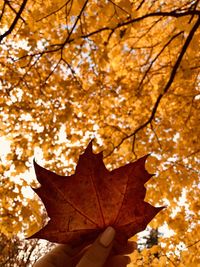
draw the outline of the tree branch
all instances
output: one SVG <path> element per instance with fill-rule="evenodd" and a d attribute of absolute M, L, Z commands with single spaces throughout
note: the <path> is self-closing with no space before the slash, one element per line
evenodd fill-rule
<path fill-rule="evenodd" d="M 0 20 L 0 22 L 4 14 L 6 5 L 6 1 L 5 0 L 1 11 Z"/>
<path fill-rule="evenodd" d="M 119 23 L 114 27 L 110 27 L 106 26 L 89 33 L 80 35 L 80 38 L 84 39 L 92 36 L 96 34 L 100 33 L 104 31 L 111 31 L 110 35 L 117 29 L 124 26 L 140 21 L 149 17 L 176 17 L 174 18 L 182 17 L 190 15 L 199 15 L 200 17 L 200 11 L 197 10 L 193 11 L 189 11 L 191 10 L 184 12 L 179 12 L 179 13 L 174 11 L 170 12 L 158 12 L 147 14 L 143 16 L 133 19 L 129 20 L 125 22 Z M 63 49 L 66 44 L 72 43 L 75 39 L 76 38 L 70 38 L 77 24 L 80 19 L 83 12 L 88 2 L 88 0 L 86 0 L 73 26 L 64 42 L 62 43 L 53 44 L 46 47 L 44 51 L 39 52 L 32 54 L 28 54 L 18 59 L 19 60 L 30 56 L 31 57 L 48 53 L 53 53 Z"/>
<path fill-rule="evenodd" d="M 21 17 L 21 15 L 28 1 L 29 0 L 24 0 L 21 6 L 20 7 L 19 11 L 17 13 L 15 18 L 12 23 L 10 27 L 4 34 L 0 35 L 0 44 L 2 40 L 12 32 L 16 25 L 18 21 Z"/>
<path fill-rule="evenodd" d="M 71 0 L 67 0 L 64 4 L 57 9 L 53 11 L 45 16 L 35 21 L 38 22 L 39 22 L 43 20 L 44 19 L 48 18 L 50 16 L 55 14 L 61 10 L 66 6 L 68 5 Z"/>
<path fill-rule="evenodd" d="M 18 14 L 18 13 L 12 6 L 9 1 L 10 0 L 6 0 L 5 2 L 16 15 Z M 26 22 L 20 15 L 20 19 L 26 24 Z"/>
<path fill-rule="evenodd" d="M 170 12 L 157 12 L 146 14 L 140 17 L 128 20 L 124 22 L 119 23 L 114 27 L 113 28 L 107 27 L 108 26 L 96 30 L 90 33 L 80 36 L 82 38 L 87 38 L 95 34 L 99 33 L 103 31 L 108 30 L 112 31 L 117 29 L 121 27 L 128 26 L 126 25 L 132 24 L 138 22 L 147 18 L 154 17 L 173 17 L 177 18 L 191 15 L 192 16 L 196 15 L 200 16 L 200 11 L 198 10 L 188 10 L 190 11 L 182 12 L 178 12 L 174 11 Z M 72 41 L 74 41 L 70 39 L 70 43 Z"/>
<path fill-rule="evenodd" d="M 138 87 L 138 91 L 139 91 L 148 73 L 155 62 L 163 52 L 164 51 L 166 47 L 168 47 L 170 43 L 180 35 L 184 33 L 185 32 L 181 31 L 171 37 L 168 42 L 164 45 L 157 55 L 152 59 L 149 65 L 149 66 L 145 72 L 144 75 L 141 80 Z"/>
<path fill-rule="evenodd" d="M 61 44 L 62 49 L 65 45 L 66 44 L 69 42 L 71 35 L 73 32 L 77 24 L 81 17 L 81 16 L 85 9 L 88 2 L 88 0 L 86 0 L 78 16 L 77 17 L 75 22 L 66 39 L 62 45 Z"/>
<path fill-rule="evenodd" d="M 159 94 L 159 95 L 154 105 L 150 116 L 143 124 L 136 128 L 134 132 L 122 139 L 120 143 L 115 147 L 113 151 L 110 152 L 108 156 L 124 142 L 127 138 L 134 137 L 134 141 L 135 140 L 135 136 L 140 130 L 144 129 L 147 125 L 151 123 L 154 118 L 161 100 L 163 97 L 168 91 L 170 87 L 173 82 L 177 71 L 179 67 L 183 57 L 194 35 L 196 31 L 200 25 L 200 16 L 199 16 L 196 22 L 188 35 L 184 44 L 178 57 L 176 62 L 175 63 L 168 81 L 164 88 L 163 92 Z M 133 144 L 133 149 L 134 147 L 134 142 Z"/>

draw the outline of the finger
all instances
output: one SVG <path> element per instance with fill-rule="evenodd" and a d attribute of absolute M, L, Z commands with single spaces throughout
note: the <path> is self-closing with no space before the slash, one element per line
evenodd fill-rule
<path fill-rule="evenodd" d="M 133 241 L 128 241 L 126 245 L 122 246 L 122 245 L 114 241 L 113 243 L 113 247 L 110 254 L 112 257 L 118 255 L 118 254 L 122 255 L 127 254 L 131 254 L 136 248 L 137 250 L 137 243 Z M 79 250 L 79 254 L 78 252 L 73 258 L 72 261 L 72 265 L 75 266 L 79 262 L 81 258 L 91 245 L 85 247 L 81 250 Z"/>
<path fill-rule="evenodd" d="M 52 249 L 50 253 L 56 254 L 59 253 L 59 254 L 62 253 L 66 254 L 70 254 L 71 250 L 71 247 L 70 246 L 66 244 L 67 245 L 62 244 L 61 245 L 57 245 L 54 249 Z"/>
<path fill-rule="evenodd" d="M 129 257 L 127 256 L 117 255 L 115 256 L 114 256 L 108 259 L 105 264 L 104 267 L 126 267 L 131 261 Z"/>
<path fill-rule="evenodd" d="M 58 245 L 48 253 L 40 259 L 35 263 L 34 267 L 65 267 L 67 262 L 68 265 L 66 266 L 71 267 L 69 266 L 74 266 L 74 262 L 76 262 L 77 263 L 85 251 L 86 248 L 87 250 L 88 244 L 89 243 L 85 243 L 80 246 L 75 248 L 73 248 L 69 245 L 66 244 Z M 75 261 L 71 258 L 75 255 L 77 256 L 77 259 Z"/>
<path fill-rule="evenodd" d="M 72 259 L 71 257 L 72 261 L 72 266 L 76 266 L 80 260 L 89 248 L 90 248 L 91 244 L 85 247 L 76 254 L 73 254 Z"/>
<path fill-rule="evenodd" d="M 113 250 L 114 254 L 120 254 L 125 255 L 123 254 L 128 254 L 132 253 L 136 248 L 137 250 L 137 243 L 133 241 L 128 241 L 126 245 L 122 245 L 116 242 L 115 242 L 113 246 Z"/>
<path fill-rule="evenodd" d="M 104 264 L 112 248 L 114 238 L 115 234 L 115 230 L 111 227 L 108 227 L 103 233 L 100 237 L 97 238 L 97 239 L 90 247 L 84 255 L 79 262 L 76 267 L 102 267 Z"/>
<path fill-rule="evenodd" d="M 86 250 L 91 244 L 90 242 L 84 242 L 83 244 L 77 247 L 72 247 L 74 248 L 70 247 L 67 251 L 67 254 L 71 256 L 72 257 L 76 256 L 77 255 L 81 252 Z"/>

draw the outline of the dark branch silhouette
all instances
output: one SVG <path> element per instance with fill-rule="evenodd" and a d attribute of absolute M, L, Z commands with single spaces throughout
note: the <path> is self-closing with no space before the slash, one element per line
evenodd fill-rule
<path fill-rule="evenodd" d="M 200 15 L 197 20 L 187 37 L 179 55 L 174 65 L 170 76 L 167 83 L 164 88 L 162 93 L 160 93 L 154 105 L 151 113 L 149 118 L 141 125 L 134 130 L 131 134 L 123 138 L 120 142 L 114 149 L 114 150 L 109 153 L 106 157 L 107 157 L 112 154 L 112 152 L 120 146 L 127 138 L 131 138 L 132 137 L 134 138 L 133 143 L 133 152 L 134 150 L 134 142 L 136 134 L 143 129 L 152 122 L 154 118 L 161 100 L 163 97 L 168 91 L 173 82 L 177 71 L 179 67 L 185 53 L 196 31 L 200 25 Z"/>
<path fill-rule="evenodd" d="M 28 1 L 29 0 L 24 0 L 20 7 L 19 11 L 17 12 L 16 16 L 13 21 L 9 29 L 1 35 L 0 36 L 0 42 L 1 44 L 2 40 L 10 34 L 11 34 L 11 33 L 14 29 L 16 25 L 17 24 L 19 19 L 21 19 L 21 15 Z"/>

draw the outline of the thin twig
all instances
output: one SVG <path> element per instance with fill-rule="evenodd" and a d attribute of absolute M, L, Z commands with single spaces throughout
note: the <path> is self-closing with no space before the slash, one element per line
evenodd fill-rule
<path fill-rule="evenodd" d="M 20 7 L 19 11 L 17 12 L 16 16 L 11 25 L 9 29 L 1 35 L 0 36 L 0 44 L 2 40 L 12 32 L 16 25 L 18 21 L 21 17 L 21 15 L 28 1 L 29 0 L 24 0 L 21 6 Z"/>
<path fill-rule="evenodd" d="M 126 139 L 136 135 L 137 133 L 143 129 L 149 124 L 151 123 L 154 118 L 161 100 L 163 97 L 168 91 L 170 87 L 173 82 L 177 71 L 179 67 L 183 57 L 194 35 L 196 31 L 200 25 L 200 15 L 197 20 L 187 37 L 185 42 L 177 59 L 175 63 L 168 81 L 164 88 L 163 92 L 160 93 L 154 105 L 150 116 L 147 121 L 135 129 L 135 131 L 126 137 L 121 140 L 119 144 L 115 147 L 115 149 L 119 148 L 119 147 Z M 108 156 L 114 151 L 111 151 L 107 156 Z"/>

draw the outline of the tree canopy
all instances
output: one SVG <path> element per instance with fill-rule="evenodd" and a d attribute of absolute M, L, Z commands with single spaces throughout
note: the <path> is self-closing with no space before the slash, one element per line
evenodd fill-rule
<path fill-rule="evenodd" d="M 45 1 L 5 0 L 0 3 L 1 8 L 0 19 L 0 128 L 1 160 L 0 164 L 1 179 L 0 226 L 2 234 L 10 238 L 21 233 L 29 235 L 40 228 L 46 217 L 39 199 L 34 195 L 29 196 L 30 186 L 37 186 L 32 169 L 34 156 L 45 167 L 59 174 L 73 173 L 79 154 L 83 152 L 89 141 L 94 138 L 94 152 L 104 151 L 104 161 L 108 169 L 114 169 L 147 154 L 151 153 L 146 166 L 149 171 L 157 174 L 147 184 L 147 201 L 157 206 L 168 205 L 150 224 L 153 230 L 163 225 L 173 231 L 170 237 L 160 235 L 158 243 L 151 248 L 133 252 L 131 264 L 146 266 L 196 266 L 199 261 L 198 253 L 200 242 L 198 218 L 199 214 L 199 203 L 200 101 L 200 0 L 165 1 L 125 0 L 49 0 Z"/>

